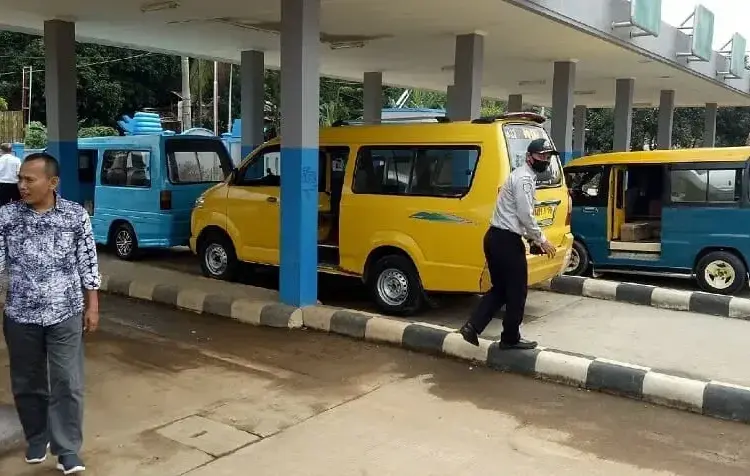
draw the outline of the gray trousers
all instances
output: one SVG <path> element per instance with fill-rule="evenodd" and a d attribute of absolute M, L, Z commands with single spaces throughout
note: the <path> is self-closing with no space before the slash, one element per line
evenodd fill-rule
<path fill-rule="evenodd" d="M 49 441 L 52 454 L 56 455 L 79 454 L 82 443 L 83 399 L 84 390 L 83 373 L 83 327 L 81 315 L 76 315 L 56 325 L 45 327 L 39 325 L 18 323 L 4 315 L 3 330 L 9 353 L 11 384 L 17 411 L 29 446 L 45 446 Z"/>

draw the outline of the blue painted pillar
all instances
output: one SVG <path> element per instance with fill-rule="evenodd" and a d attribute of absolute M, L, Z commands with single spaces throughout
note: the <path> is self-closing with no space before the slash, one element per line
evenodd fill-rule
<path fill-rule="evenodd" d="M 451 120 L 458 121 L 468 121 L 478 118 L 481 113 L 482 85 L 484 66 L 484 36 L 476 34 L 457 35 L 455 43 L 454 78 L 454 83 L 448 91 L 448 113 Z M 452 183 L 453 187 L 465 187 L 469 185 L 471 180 L 471 172 L 474 166 L 469 152 L 456 152 L 453 158 Z"/>
<path fill-rule="evenodd" d="M 76 94 L 77 78 L 75 44 L 75 23 L 57 20 L 44 22 L 45 70 L 45 91 L 48 138 L 48 152 L 58 160 L 60 165 L 60 195 L 69 200 L 82 203 L 81 189 L 78 177 L 77 124 L 77 109 Z"/>
<path fill-rule="evenodd" d="M 319 121 L 319 84 L 320 16 L 321 0 L 281 0 L 281 7 L 281 122 L 281 223 L 280 296 L 283 303 L 294 306 L 310 305 L 317 303 L 317 247 L 318 199 Z"/>
<path fill-rule="evenodd" d="M 574 93 L 576 73 L 576 63 L 572 61 L 562 61 L 554 63 L 552 104 L 551 137 L 557 149 L 560 153 L 560 159 L 564 164 L 570 161 L 573 155 L 573 123 Z"/>
<path fill-rule="evenodd" d="M 241 86 L 241 155 L 243 159 L 264 142 L 264 79 L 264 53 L 260 51 L 241 51 L 240 81 Z M 264 172 L 264 164 L 260 163 L 255 165 L 255 173 L 258 178 L 262 177 Z"/>

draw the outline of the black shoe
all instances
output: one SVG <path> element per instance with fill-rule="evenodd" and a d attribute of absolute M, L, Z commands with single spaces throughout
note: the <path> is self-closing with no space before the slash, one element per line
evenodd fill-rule
<path fill-rule="evenodd" d="M 82 460 L 78 456 L 74 454 L 67 455 L 63 455 L 58 457 L 58 462 L 57 469 L 63 472 L 64 475 L 69 475 L 84 472 L 86 468 L 85 467 Z"/>
<path fill-rule="evenodd" d="M 465 325 L 460 328 L 458 332 L 460 333 L 465 341 L 475 346 L 479 346 L 478 335 L 476 331 L 470 323 L 466 323 Z"/>
<path fill-rule="evenodd" d="M 500 341 L 498 345 L 501 350 L 530 350 L 535 349 L 538 345 L 538 343 L 534 341 L 529 341 L 521 339 L 517 342 L 512 344 Z"/>
<path fill-rule="evenodd" d="M 42 463 L 46 460 L 47 454 L 49 448 L 49 444 L 45 444 L 43 445 L 29 446 L 26 451 L 25 455 L 25 459 L 26 463 L 31 464 L 38 464 Z"/>

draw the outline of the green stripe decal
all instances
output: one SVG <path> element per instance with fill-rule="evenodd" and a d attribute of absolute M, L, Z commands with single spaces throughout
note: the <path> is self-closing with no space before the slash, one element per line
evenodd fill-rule
<path fill-rule="evenodd" d="M 472 223 L 471 221 L 461 217 L 455 215 L 443 213 L 435 212 L 418 212 L 411 215 L 410 218 L 429 221 L 438 222 L 452 223 L 463 224 L 468 224 Z"/>

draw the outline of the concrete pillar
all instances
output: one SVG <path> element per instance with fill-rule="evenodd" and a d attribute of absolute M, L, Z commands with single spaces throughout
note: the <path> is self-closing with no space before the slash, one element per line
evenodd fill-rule
<path fill-rule="evenodd" d="M 264 71 L 265 67 L 263 51 L 241 51 L 240 79 L 241 83 L 241 151 L 243 160 L 253 150 L 264 142 L 264 110 L 265 106 L 264 83 Z M 263 164 L 259 164 L 262 172 Z"/>
<path fill-rule="evenodd" d="M 573 147 L 573 116 L 576 63 L 568 61 L 554 63 L 552 103 L 551 136 L 553 141 L 560 154 L 560 158 L 564 164 L 571 160 Z"/>
<path fill-rule="evenodd" d="M 365 123 L 370 124 L 381 124 L 383 101 L 382 72 L 366 72 L 364 75 L 363 91 L 364 95 L 363 102 L 363 118 Z"/>
<path fill-rule="evenodd" d="M 587 106 L 583 105 L 578 105 L 574 107 L 573 114 L 573 158 L 578 158 L 585 155 L 586 130 L 587 114 Z"/>
<path fill-rule="evenodd" d="M 83 197 L 78 175 L 77 126 L 77 105 L 76 96 L 77 78 L 75 44 L 75 24 L 58 20 L 44 22 L 45 72 L 45 91 L 48 138 L 48 150 L 60 163 L 60 195 L 69 200 L 82 203 Z"/>
<path fill-rule="evenodd" d="M 523 96 L 520 94 L 512 94 L 508 96 L 507 108 L 507 112 L 523 112 Z"/>
<path fill-rule="evenodd" d="M 455 111 L 456 105 L 455 103 L 456 97 L 455 85 L 448 85 L 446 92 L 446 116 L 450 119 L 455 120 Z"/>
<path fill-rule="evenodd" d="M 657 139 L 657 148 L 664 150 L 672 149 L 673 122 L 675 105 L 675 90 L 661 90 L 658 118 Z"/>
<path fill-rule="evenodd" d="M 281 160 L 281 177 L 280 262 L 280 299 L 285 304 L 295 306 L 311 305 L 317 302 L 318 165 L 319 157 L 319 89 L 320 23 L 321 0 L 281 0 L 281 7 L 281 135 L 282 139 Z"/>
<path fill-rule="evenodd" d="M 479 34 L 468 34 L 456 36 L 454 71 L 455 99 L 454 120 L 471 120 L 479 117 L 481 109 L 482 85 L 484 54 L 484 37 Z"/>
<path fill-rule="evenodd" d="M 707 103 L 705 110 L 705 124 L 703 140 L 703 146 L 711 148 L 715 147 L 716 139 L 716 122 L 718 110 L 718 103 Z"/>
<path fill-rule="evenodd" d="M 630 150 L 630 146 L 632 131 L 632 119 L 634 88 L 634 78 L 624 78 L 616 80 L 616 96 L 614 114 L 614 133 L 613 150 L 616 152 L 624 152 Z"/>

